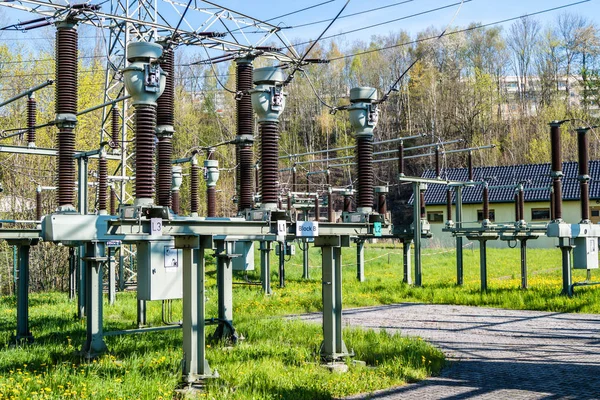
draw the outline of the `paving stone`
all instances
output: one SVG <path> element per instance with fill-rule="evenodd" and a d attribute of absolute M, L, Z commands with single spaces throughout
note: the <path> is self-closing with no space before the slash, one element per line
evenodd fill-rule
<path fill-rule="evenodd" d="M 351 309 L 343 311 L 343 325 L 386 330 L 392 332 L 400 332 L 404 335 L 421 337 L 439 347 L 447 356 L 449 364 L 440 375 L 421 382 L 370 394 L 349 397 L 348 399 L 574 399 L 600 399 L 600 315 L 511 310 L 463 306 L 406 303 L 394 305 Z M 302 318 L 320 321 L 321 314 L 312 314 Z"/>

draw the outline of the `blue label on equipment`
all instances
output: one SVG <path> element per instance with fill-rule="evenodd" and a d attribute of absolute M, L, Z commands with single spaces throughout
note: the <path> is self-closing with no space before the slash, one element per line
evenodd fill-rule
<path fill-rule="evenodd" d="M 378 237 L 382 236 L 382 226 L 381 222 L 374 222 L 373 231 L 374 236 Z"/>

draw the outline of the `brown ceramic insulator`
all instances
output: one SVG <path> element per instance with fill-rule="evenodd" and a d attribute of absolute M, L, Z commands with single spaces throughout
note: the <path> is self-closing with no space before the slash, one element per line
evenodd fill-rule
<path fill-rule="evenodd" d="M 469 150 L 468 157 L 468 179 L 469 181 L 473 181 L 473 163 L 472 154 Z"/>
<path fill-rule="evenodd" d="M 551 124 L 551 163 L 552 171 L 562 171 L 562 156 L 561 145 L 560 124 Z"/>
<path fill-rule="evenodd" d="M 115 106 L 111 112 L 111 146 L 118 147 L 120 142 L 119 140 L 120 124 L 120 112 L 119 108 Z"/>
<path fill-rule="evenodd" d="M 171 161 L 173 149 L 172 141 L 172 137 L 169 133 L 165 135 L 160 135 L 158 142 L 158 164 L 157 171 L 158 205 L 161 206 L 170 208 L 172 204 L 171 197 L 172 173 L 172 168 Z"/>
<path fill-rule="evenodd" d="M 190 213 L 198 213 L 199 205 L 198 191 L 199 185 L 199 173 L 200 167 L 194 163 L 191 167 L 190 180 Z"/>
<path fill-rule="evenodd" d="M 524 191 L 522 190 L 520 190 L 518 194 L 519 214 L 519 220 L 524 220 Z"/>
<path fill-rule="evenodd" d="M 385 215 L 387 212 L 387 201 L 386 194 L 382 193 L 379 193 L 378 198 L 378 204 L 379 214 Z"/>
<path fill-rule="evenodd" d="M 485 220 L 489 220 L 489 190 L 487 186 L 483 186 L 483 195 L 482 193 L 483 200 L 483 214 L 482 219 Z"/>
<path fill-rule="evenodd" d="M 400 142 L 398 149 L 398 171 L 399 175 L 404 175 L 404 146 L 403 142 Z"/>
<path fill-rule="evenodd" d="M 253 178 L 253 152 L 250 146 L 245 145 L 238 148 L 239 160 L 240 169 L 239 167 L 240 178 L 239 182 L 240 190 L 238 202 L 238 210 L 242 211 L 247 209 L 251 209 L 253 205 L 253 189 L 254 185 Z"/>
<path fill-rule="evenodd" d="M 335 216 L 333 204 L 333 193 L 328 193 L 328 222 L 335 222 Z"/>
<path fill-rule="evenodd" d="M 40 191 L 36 191 L 36 221 L 40 221 L 42 217 L 42 192 Z"/>
<path fill-rule="evenodd" d="M 288 194 L 287 199 L 287 209 L 289 212 L 292 208 L 292 199 L 291 195 Z"/>
<path fill-rule="evenodd" d="M 516 192 L 514 196 L 515 210 L 515 221 L 519 221 L 522 219 L 520 215 L 519 198 L 518 192 Z"/>
<path fill-rule="evenodd" d="M 156 110 L 155 106 L 147 105 L 138 105 L 135 110 L 135 198 L 148 198 L 152 199 L 154 196 L 155 178 L 154 171 L 154 160 L 156 120 Z"/>
<path fill-rule="evenodd" d="M 294 167 L 294 169 L 292 172 L 292 191 L 294 192 L 298 190 L 297 187 L 297 173 Z"/>
<path fill-rule="evenodd" d="M 77 44 L 78 34 L 75 28 L 58 27 L 56 35 L 56 55 L 55 59 L 56 67 L 55 94 L 55 110 L 56 114 L 77 114 L 77 91 L 78 87 L 77 78 Z"/>
<path fill-rule="evenodd" d="M 27 104 L 27 139 L 28 143 L 35 143 L 36 137 L 36 130 L 35 130 L 37 111 L 37 106 L 36 99 L 29 96 Z"/>
<path fill-rule="evenodd" d="M 589 184 L 585 177 L 589 176 L 589 142 L 587 133 L 587 129 L 577 129 L 578 143 L 578 160 L 580 181 L 581 201 L 581 216 L 583 221 L 588 221 L 590 216 L 589 209 Z"/>
<path fill-rule="evenodd" d="M 554 199 L 554 195 L 553 186 L 550 192 L 550 216 L 551 220 L 555 220 L 555 216 Z"/>
<path fill-rule="evenodd" d="M 373 171 L 373 137 L 357 137 L 356 141 L 357 143 L 356 149 L 358 185 L 358 192 L 357 207 L 369 208 L 373 207 L 374 194 L 373 193 L 374 180 Z"/>
<path fill-rule="evenodd" d="M 554 200 L 554 215 L 555 219 L 562 219 L 562 189 L 561 180 L 560 178 L 553 180 Z"/>
<path fill-rule="evenodd" d="M 206 191 L 207 197 L 207 216 L 210 217 L 216 217 L 216 189 L 213 185 L 209 187 L 208 186 Z"/>
<path fill-rule="evenodd" d="M 447 189 L 446 194 L 446 204 L 447 220 L 450 221 L 452 220 L 452 191 L 449 189 Z"/>
<path fill-rule="evenodd" d="M 420 215 L 421 219 L 427 218 L 426 217 L 426 210 L 425 193 L 424 191 L 420 191 Z"/>
<path fill-rule="evenodd" d="M 163 125 L 172 126 L 174 125 L 174 51 L 170 48 L 165 48 L 161 57 L 160 66 L 163 71 L 167 73 L 165 80 L 165 88 L 161 96 L 157 100 L 157 125 L 159 126 Z"/>
<path fill-rule="evenodd" d="M 113 186 L 110 189 L 110 214 L 112 215 L 116 215 L 117 213 L 117 199 L 116 192 Z"/>
<path fill-rule="evenodd" d="M 278 175 L 279 138 L 279 127 L 277 122 L 264 122 L 260 123 L 261 142 L 261 186 L 262 204 L 266 203 L 277 204 L 278 192 L 279 192 Z"/>
<path fill-rule="evenodd" d="M 319 197 L 320 196 L 316 195 L 314 201 L 314 207 L 315 217 L 314 215 L 315 221 L 317 221 L 318 222 L 320 218 L 320 202 Z"/>
<path fill-rule="evenodd" d="M 344 196 L 344 207 L 343 211 L 346 212 L 352 212 L 352 196 L 346 196 L 348 195 Z"/>
<path fill-rule="evenodd" d="M 440 149 L 437 147 L 436 146 L 435 153 L 435 164 L 436 174 L 436 178 L 439 178 L 441 175 L 440 155 Z"/>
<path fill-rule="evenodd" d="M 179 214 L 180 212 L 180 192 L 178 191 L 172 191 L 172 209 L 175 214 Z"/>
<path fill-rule="evenodd" d="M 108 165 L 106 157 L 100 156 L 98 159 L 98 211 L 107 211 L 107 200 L 108 178 Z"/>
<path fill-rule="evenodd" d="M 58 205 L 74 205 L 75 173 L 74 155 L 75 149 L 75 134 L 73 129 L 69 128 L 62 128 L 58 134 L 58 187 L 57 191 Z M 82 188 L 82 190 L 86 190 L 88 188 Z"/>
<path fill-rule="evenodd" d="M 258 193 L 260 189 L 260 172 L 258 167 L 254 168 L 254 183 L 255 193 Z"/>

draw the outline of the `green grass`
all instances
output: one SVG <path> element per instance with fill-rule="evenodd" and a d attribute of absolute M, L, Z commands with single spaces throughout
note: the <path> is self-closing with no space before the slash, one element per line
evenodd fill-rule
<path fill-rule="evenodd" d="M 219 343 L 212 343 L 207 354 L 210 365 L 218 370 L 221 379 L 213 380 L 198 398 L 267 399 L 326 399 L 393 386 L 421 379 L 440 370 L 444 362 L 442 353 L 422 340 L 386 333 L 344 328 L 344 341 L 356 354 L 356 359 L 366 361 L 367 367 L 351 365 L 347 374 L 332 373 L 319 365 L 318 352 L 322 336 L 320 325 L 280 317 L 285 315 L 319 311 L 321 307 L 320 250 L 311 247 L 311 280 L 302 280 L 301 254 L 294 256 L 286 265 L 286 288 L 277 288 L 276 259 L 272 260 L 273 295 L 264 298 L 257 286 L 234 286 L 234 322 L 237 330 L 244 335 L 245 341 L 231 349 Z M 29 398 L 162 399 L 179 397 L 174 391 L 180 379 L 181 331 L 173 331 L 105 338 L 111 353 L 89 363 L 75 354 L 84 340 L 85 324 L 74 318 L 75 306 L 63 293 L 44 293 L 31 295 L 30 321 L 36 344 L 12 349 L 8 345 L 15 326 L 15 297 L 0 297 L 0 359 L 0 398 Z M 455 255 L 453 251 L 429 250 L 424 252 L 422 289 L 402 284 L 401 246 L 382 248 L 366 247 L 366 282 L 356 282 L 355 249 L 343 249 L 344 308 L 410 301 L 572 312 L 600 312 L 600 290 L 594 287 L 578 288 L 572 299 L 560 295 L 561 286 L 560 251 L 554 250 L 529 250 L 529 290 L 520 290 L 519 249 L 489 249 L 489 292 L 479 293 L 479 256 L 477 251 L 465 250 L 465 285 L 459 288 L 455 286 Z M 104 305 L 104 330 L 134 328 L 136 306 L 134 293 L 118 293 L 116 306 Z M 207 315 L 216 317 L 215 265 L 209 264 L 207 271 Z M 160 325 L 160 302 L 149 302 L 148 321 L 153 325 Z M 175 319 L 181 315 L 181 301 L 174 303 Z M 575 271 L 575 280 L 584 280 L 584 271 Z M 249 275 L 250 279 L 257 279 L 257 271 Z"/>

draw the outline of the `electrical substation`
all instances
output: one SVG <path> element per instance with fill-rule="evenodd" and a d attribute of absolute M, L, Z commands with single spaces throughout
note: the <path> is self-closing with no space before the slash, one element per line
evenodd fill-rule
<path fill-rule="evenodd" d="M 348 103 L 333 110 L 346 113 L 355 142 L 352 146 L 283 155 L 280 149 L 280 120 L 295 99 L 285 91 L 294 76 L 306 65 L 326 62 L 299 54 L 276 26 L 214 4 L 207 8 L 172 3 L 180 16 L 176 25 L 160 20 L 156 8 L 141 8 L 142 2 L 111 1 L 111 9 L 91 3 L 65 5 L 39 0 L 19 0 L 0 4 L 41 16 L 21 24 L 19 30 L 53 25 L 56 32 L 56 76 L 0 104 L 27 100 L 27 117 L 26 146 L 1 145 L 0 152 L 56 158 L 56 186 L 36 186 L 36 217 L 34 221 L 3 220 L 0 238 L 18 248 L 18 274 L 16 343 L 34 342 L 35 334 L 29 327 L 29 250 L 43 241 L 70 247 L 70 296 L 75 300 L 77 316 L 86 320 L 86 339 L 80 353 L 91 359 L 109 351 L 104 337 L 176 329 L 182 330 L 182 381 L 193 384 L 215 375 L 206 358 L 206 332 L 214 324 L 213 338 L 234 344 L 241 339 L 233 312 L 233 272 L 260 269 L 260 282 L 254 282 L 266 297 L 272 293 L 271 269 L 277 270 L 278 286 L 284 288 L 286 255 L 302 252 L 304 280 L 310 278 L 308 247 L 321 249 L 323 319 L 320 358 L 324 364 L 335 364 L 353 356 L 342 339 L 342 248 L 356 246 L 356 278 L 360 283 L 369 277 L 365 265 L 365 243 L 377 239 L 396 240 L 402 244 L 404 274 L 397 279 L 418 287 L 427 284 L 422 272 L 422 246 L 432 235 L 426 212 L 425 191 L 435 186 L 447 191 L 444 231 L 456 238 L 456 285 L 463 285 L 463 252 L 465 239 L 479 243 L 481 291 L 487 291 L 487 243 L 493 240 L 520 243 L 522 288 L 527 289 L 527 243 L 543 236 L 555 238 L 562 253 L 563 294 L 572 296 L 574 287 L 593 284 L 590 271 L 597 269 L 600 226 L 589 221 L 589 127 L 577 128 L 581 220 L 565 222 L 562 211 L 562 161 L 560 129 L 566 121 L 550 121 L 548 140 L 552 143 L 551 186 L 539 188 L 525 179 L 509 185 L 495 186 L 493 177 L 474 177 L 472 154 L 494 148 L 493 144 L 463 148 L 461 139 L 430 143 L 427 133 L 398 133 L 394 139 L 378 140 L 377 130 L 379 107 L 397 90 L 401 76 L 385 94 L 372 87 L 349 87 Z M 174 159 L 173 138 L 177 135 L 175 115 L 176 52 L 184 46 L 201 46 L 211 51 L 208 63 L 232 62 L 236 72 L 234 98 L 236 131 L 230 141 L 191 150 L 188 157 Z M 110 36 L 105 103 L 78 111 L 78 27 L 85 24 L 105 30 Z M 125 289 L 125 258 L 134 260 L 138 329 L 103 331 L 103 288 L 107 280 L 109 304 L 115 303 L 116 291 Z M 397 164 L 397 182 L 412 184 L 412 223 L 393 224 L 388 199 L 390 185 L 376 184 L 374 165 L 383 161 Z M 221 146 L 235 146 L 236 217 L 218 215 L 217 196 L 221 171 L 216 154 Z M 103 118 L 96 149 L 76 149 L 75 134 L 80 116 L 102 108 Z M 525 191 L 548 190 L 551 200 L 551 223 L 526 222 L 524 210 Z M 510 190 L 515 200 L 514 221 L 490 222 L 490 191 Z M 205 313 L 205 255 L 215 254 L 218 292 L 218 316 Z M 55 89 L 55 119 L 46 125 L 36 122 L 36 91 Z M 482 191 L 483 222 L 463 221 L 463 192 L 467 190 Z M 440 158 L 467 155 L 469 175 L 464 179 L 448 179 Z M 428 176 L 407 176 L 404 164 L 417 157 L 431 157 L 436 164 Z M 146 326 L 146 303 L 162 301 L 164 326 Z M 56 148 L 36 147 L 36 133 L 44 125 L 56 129 Z M 258 42 L 241 45 L 234 27 L 249 26 L 262 33 Z M 333 179 L 333 169 L 356 168 L 356 185 L 343 185 Z M 42 192 L 55 191 L 59 208 L 45 214 L 41 204 Z M 181 322 L 173 322 L 169 310 L 173 299 L 184 302 Z M 184 181 L 189 189 L 189 213 L 183 212 L 180 199 Z M 572 282 L 572 268 L 588 270 L 586 282 Z M 206 215 L 200 215 L 199 189 L 206 186 Z M 88 210 L 90 187 L 97 193 L 97 211 Z M 323 176 L 325 186 L 311 187 L 310 176 Z M 108 161 L 121 163 L 117 174 L 109 176 Z M 90 183 L 89 162 L 98 163 L 95 179 Z M 311 165 L 309 172 L 301 175 L 299 166 Z M 350 156 L 336 156 L 341 150 L 355 152 Z M 260 265 L 254 265 L 254 251 L 260 254 Z M 274 41 L 286 51 L 265 44 Z M 289 177 L 290 184 L 282 184 L 281 175 Z M 408 151 L 424 153 L 404 155 Z"/>

